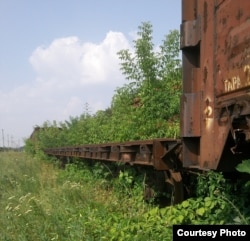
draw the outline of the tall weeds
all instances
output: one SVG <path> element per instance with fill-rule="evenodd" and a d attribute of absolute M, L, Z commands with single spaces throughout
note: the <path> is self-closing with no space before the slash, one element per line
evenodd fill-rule
<path fill-rule="evenodd" d="M 172 240 L 172 224 L 202 224 L 249 223 L 249 207 L 245 206 L 246 202 L 239 202 L 228 194 L 229 190 L 221 174 L 211 172 L 198 178 L 197 189 L 198 197 L 187 199 L 179 205 L 162 208 L 143 202 L 144 177 L 136 178 L 132 170 L 122 167 L 115 175 L 109 167 L 103 164 L 87 165 L 82 161 L 67 165 L 64 170 L 58 169 L 55 164 L 28 156 L 24 153 L 0 152 L 0 241 L 46 241 L 50 240 L 69 241 L 109 241 Z M 249 191 L 243 193 L 245 198 L 249 195 Z"/>
<path fill-rule="evenodd" d="M 158 221 L 147 214 L 151 210 L 151 206 L 143 203 L 140 187 L 134 188 L 133 191 L 129 191 L 130 178 L 126 173 L 125 176 L 120 175 L 120 180 L 115 181 L 113 186 L 105 179 L 101 177 L 97 167 L 94 172 L 82 164 L 71 164 L 67 166 L 65 170 L 59 170 L 52 164 L 28 157 L 23 153 L 0 153 L 0 162 L 1 166 L 0 177 L 0 188 L 1 192 L 0 201 L 0 241 L 15 240 L 21 241 L 52 240 L 68 241 L 91 240 L 171 240 L 171 231 L 170 226 Z M 124 177 L 128 183 L 121 183 Z M 140 197 L 136 194 L 140 193 Z"/>

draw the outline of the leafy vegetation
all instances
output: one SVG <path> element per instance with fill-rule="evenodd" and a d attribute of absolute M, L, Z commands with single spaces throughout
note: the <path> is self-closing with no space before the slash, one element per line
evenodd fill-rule
<path fill-rule="evenodd" d="M 26 150 L 33 154 L 46 147 L 50 147 L 82 144 L 91 143 L 98 143 L 144 139 L 167 137 L 175 137 L 179 135 L 179 102 L 181 90 L 181 62 L 179 53 L 179 33 L 177 30 L 171 31 L 165 38 L 160 46 L 156 48 L 153 43 L 153 31 L 151 23 L 145 22 L 139 28 L 138 33 L 138 37 L 134 42 L 134 48 L 133 52 L 128 50 L 121 50 L 118 55 L 121 61 L 121 70 L 129 82 L 123 86 L 118 88 L 114 94 L 110 108 L 98 111 L 94 114 L 90 114 L 88 104 L 86 104 L 82 115 L 78 117 L 71 117 L 64 122 L 60 123 L 46 121 L 36 134 L 35 139 L 26 141 Z"/>
<path fill-rule="evenodd" d="M 160 211 L 143 202 L 142 197 L 142 183 L 137 182 L 132 190 L 131 186 L 132 176 L 127 172 L 121 172 L 112 184 L 98 174 L 103 174 L 102 166 L 97 166 L 93 169 L 82 163 L 68 164 L 65 170 L 60 170 L 51 164 L 27 157 L 24 153 L 1 153 L 0 160 L 2 168 L 0 177 L 1 189 L 0 210 L 1 214 L 0 223 L 0 239 L 4 241 L 9 240 L 85 240 L 171 240 L 171 226 L 165 223 L 165 220 L 160 218 Z M 109 176 L 110 171 L 106 170 Z"/>
<path fill-rule="evenodd" d="M 197 196 L 186 200 L 179 205 L 160 208 L 143 200 L 144 180 L 143 175 L 135 175 L 133 170 L 121 165 L 116 176 L 111 168 L 102 163 L 75 162 L 67 165 L 64 170 L 58 168 L 54 162 L 32 158 L 21 152 L 0 152 L 1 169 L 0 174 L 0 239 L 4 241 L 15 240 L 29 241 L 40 240 L 85 240 L 113 240 L 117 241 L 162 240 L 172 240 L 172 224 L 250 224 L 249 195 L 249 186 L 246 193 L 237 192 L 236 196 L 232 191 L 232 185 L 227 182 L 220 173 L 212 172 L 199 176 L 197 186 Z M 239 200 L 244 201 L 240 204 Z"/>
<path fill-rule="evenodd" d="M 239 172 L 247 173 L 250 174 L 250 160 L 244 160 L 243 162 L 239 164 L 236 168 Z"/>

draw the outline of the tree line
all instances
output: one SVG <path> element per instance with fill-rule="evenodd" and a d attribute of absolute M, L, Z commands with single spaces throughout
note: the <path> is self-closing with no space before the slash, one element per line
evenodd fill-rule
<path fill-rule="evenodd" d="M 153 25 L 149 22 L 144 22 L 138 27 L 137 38 L 133 42 L 133 51 L 126 49 L 122 50 L 117 53 L 120 60 L 121 70 L 128 82 L 115 90 L 110 107 L 104 110 L 100 110 L 93 114 L 89 113 L 89 106 L 87 102 L 84 108 L 83 113 L 79 116 L 71 117 L 63 122 L 58 123 L 55 121 L 45 121 L 33 137 L 26 140 L 26 150 L 30 152 L 35 152 L 44 148 L 61 146 L 111 142 L 117 141 L 117 142 L 167 137 L 175 137 L 179 135 L 180 104 L 181 84 L 181 63 L 179 45 L 179 30 L 171 30 L 164 38 L 160 46 L 155 46 L 153 40 Z"/>

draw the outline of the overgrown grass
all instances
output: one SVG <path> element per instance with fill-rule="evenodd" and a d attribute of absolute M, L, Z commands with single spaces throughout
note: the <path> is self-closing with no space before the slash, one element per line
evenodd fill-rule
<path fill-rule="evenodd" d="M 30 157 L 24 153 L 6 152 L 0 152 L 0 241 L 37 241 L 43 240 L 78 241 L 82 240 L 87 241 L 109 241 L 172 240 L 172 224 L 229 224 L 240 223 L 249 224 L 249 206 L 245 205 L 246 209 L 235 199 L 228 195 L 224 180 L 220 174 L 211 172 L 204 176 L 198 178 L 197 189 L 208 191 L 199 194 L 196 198 L 191 198 L 178 205 L 162 208 L 143 202 L 143 180 L 138 177 L 136 181 L 131 173 L 125 170 L 117 174 L 117 178 L 111 178 L 111 172 L 107 166 L 98 164 L 91 167 L 82 162 L 67 165 L 65 170 L 59 169 L 55 164 Z M 245 200 L 249 194 L 249 188 L 242 198 Z"/>
<path fill-rule="evenodd" d="M 135 197 L 130 197 L 126 193 L 122 194 L 125 189 L 121 190 L 115 194 L 114 189 L 105 179 L 97 178 L 90 170 L 82 168 L 73 164 L 68 166 L 65 170 L 60 170 L 53 165 L 27 156 L 23 153 L 0 153 L 0 162 L 1 166 L 0 177 L 0 188 L 1 192 L 0 205 L 0 241 L 14 240 L 22 241 L 31 240 L 29 241 L 41 240 L 70 240 L 74 241 L 85 240 L 171 240 L 171 226 L 164 222 L 160 217 L 159 209 L 155 209 L 143 202 L 140 187 L 134 187 L 130 194 Z M 121 186 L 118 179 L 116 185 L 116 189 L 125 185 L 124 182 Z M 136 193 L 141 195 L 132 195 Z"/>

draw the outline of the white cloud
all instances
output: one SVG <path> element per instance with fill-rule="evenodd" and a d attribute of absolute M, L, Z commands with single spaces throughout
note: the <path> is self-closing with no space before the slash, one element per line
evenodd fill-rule
<path fill-rule="evenodd" d="M 121 74 L 119 68 L 119 62 L 117 54 L 118 51 L 125 48 L 129 48 L 129 44 L 124 35 L 118 32 L 109 32 L 101 43 L 98 44 L 94 43 L 83 43 L 76 37 L 70 37 L 58 39 L 55 40 L 47 47 L 42 46 L 37 48 L 32 54 L 30 58 L 30 62 L 37 74 L 37 80 L 46 83 L 58 84 L 58 86 L 62 88 L 81 84 L 85 85 L 101 83 L 109 83 L 112 79 L 121 79 Z"/>
<path fill-rule="evenodd" d="M 63 115 L 67 117 L 71 116 L 75 116 L 75 115 L 79 114 L 79 110 L 82 110 L 83 112 L 83 106 L 84 108 L 82 100 L 77 96 L 72 96 L 69 100 L 67 104 L 63 110 Z"/>
<path fill-rule="evenodd" d="M 42 124 L 45 120 L 51 120 L 63 121 L 72 116 L 82 115 L 84 108 L 84 104 L 88 102 L 92 114 L 98 110 L 107 108 L 110 104 L 114 91 L 118 86 L 122 86 L 124 82 L 124 78 L 121 73 L 117 54 L 118 50 L 130 48 L 129 43 L 124 35 L 119 32 L 108 32 L 103 41 L 99 43 L 82 43 L 78 37 L 74 36 L 56 39 L 48 46 L 40 46 L 36 48 L 30 56 L 29 60 L 36 74 L 36 79 L 28 83 L 24 83 L 8 92 L 0 92 L 0 109 L 1 115 L 0 126 L 17 136 L 18 140 L 29 136 L 34 126 Z"/>
<path fill-rule="evenodd" d="M 36 91 L 42 92 L 43 97 L 57 99 L 62 102 L 63 95 L 66 99 L 72 96 L 79 98 L 83 103 L 88 102 L 95 112 L 98 108 L 105 108 L 110 104 L 111 98 L 116 88 L 124 83 L 124 78 L 121 73 L 117 53 L 119 50 L 130 48 L 128 41 L 122 33 L 109 31 L 103 41 L 98 44 L 89 42 L 83 43 L 75 36 L 71 37 L 56 39 L 47 47 L 41 46 L 34 51 L 29 59 L 32 66 L 36 73 L 36 87 L 33 91 L 35 96 L 42 95 Z M 70 114 L 70 109 L 66 112 Z M 71 107 L 66 103 L 69 108 Z"/>

